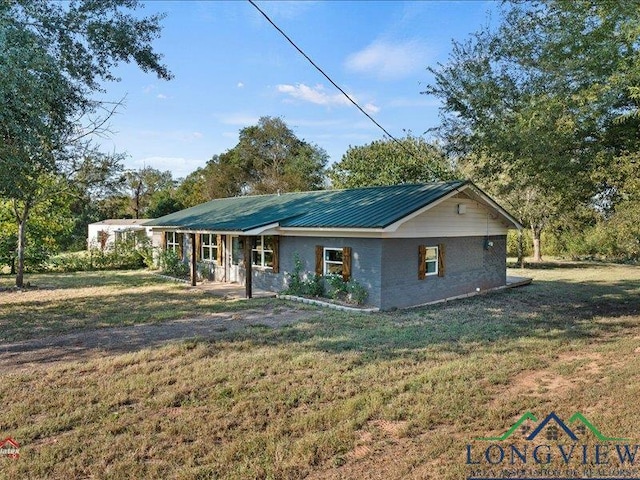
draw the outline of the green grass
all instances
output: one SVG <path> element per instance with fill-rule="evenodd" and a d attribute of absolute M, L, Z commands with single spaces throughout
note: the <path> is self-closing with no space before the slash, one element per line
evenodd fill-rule
<path fill-rule="evenodd" d="M 24 291 L 11 290 L 14 279 L 8 276 L 0 276 L 0 342 L 14 341 L 69 332 L 80 329 L 153 323 L 170 320 L 200 316 L 205 313 L 241 310 L 269 301 L 257 300 L 252 304 L 230 301 L 202 290 L 188 288 L 184 283 L 174 282 L 142 270 L 132 271 L 108 271 L 29 275 L 27 279 L 32 286 Z"/>
<path fill-rule="evenodd" d="M 464 446 L 478 436 L 500 435 L 527 410 L 540 417 L 555 410 L 563 419 L 580 410 L 607 435 L 638 438 L 640 383 L 636 381 L 640 363 L 640 267 L 577 264 L 512 272 L 536 278 L 531 286 L 415 310 L 369 315 L 347 314 L 321 310 L 311 319 L 280 329 L 256 327 L 225 334 L 213 340 L 193 340 L 157 348 L 17 372 L 0 373 L 0 436 L 11 436 L 22 444 L 20 460 L 0 459 L 0 476 L 7 478 L 170 478 L 186 479 L 303 478 L 466 478 Z M 51 277 L 51 282 L 64 282 L 68 288 L 106 289 L 103 296 L 90 297 L 96 319 L 88 325 L 108 323 L 115 310 L 108 295 L 133 296 L 136 308 L 153 311 L 164 296 L 185 315 L 191 303 L 195 311 L 241 305 L 237 303 L 198 303 L 194 292 L 136 273 L 111 274 L 111 280 L 85 274 L 68 277 Z M 64 301 L 48 300 L 37 307 L 45 311 L 58 302 L 59 321 L 78 322 L 76 316 L 90 305 L 80 296 Z M 275 303 L 242 301 L 242 305 L 271 310 Z M 38 312 L 31 326 L 46 324 L 46 315 Z M 5 298 L 0 319 L 10 320 L 3 307 L 13 308 Z M 0 292 L 0 298 L 18 294 Z M 65 330 L 57 325 L 52 332 Z"/>

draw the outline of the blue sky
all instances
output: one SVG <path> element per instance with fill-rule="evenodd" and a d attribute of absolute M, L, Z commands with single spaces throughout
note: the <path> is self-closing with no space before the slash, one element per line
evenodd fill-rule
<path fill-rule="evenodd" d="M 148 1 L 141 13 L 165 12 L 162 37 L 153 44 L 175 76 L 170 82 L 162 81 L 132 65 L 123 65 L 116 70 L 121 82 L 107 84 L 105 98 L 116 100 L 125 97 L 125 105 L 112 120 L 110 138 L 99 140 L 105 151 L 127 152 L 126 168 L 152 167 L 173 172 L 175 178 L 184 177 L 212 157 L 237 145 L 239 129 L 256 123 L 260 116 L 281 116 L 298 137 L 324 148 L 333 162 L 338 162 L 350 145 L 363 145 L 382 137 L 383 133 L 350 103 L 284 39 L 247 1 L 168 2 Z M 360 2 L 258 2 L 259 6 L 319 65 L 366 110 L 394 136 L 403 136 L 406 129 L 417 135 L 438 124 L 438 102 L 420 93 L 432 79 L 425 68 L 447 60 L 453 38 L 462 40 L 485 25 L 496 23 L 498 5 L 491 1 Z"/>

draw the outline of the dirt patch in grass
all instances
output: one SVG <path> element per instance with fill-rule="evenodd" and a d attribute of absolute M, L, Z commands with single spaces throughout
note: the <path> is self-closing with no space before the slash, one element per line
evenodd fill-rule
<path fill-rule="evenodd" d="M 0 311 L 0 335 L 12 358 L 0 371 L 0 433 L 21 442 L 20 461 L 0 460 L 0 477 L 42 479 L 90 478 L 271 479 L 459 479 L 471 476 L 465 461 L 465 446 L 479 437 L 502 434 L 527 411 L 541 418 L 553 411 L 563 420 L 580 411 L 605 435 L 636 439 L 640 395 L 638 341 L 640 333 L 640 268 L 604 266 L 529 270 L 514 274 L 534 277 L 534 283 L 527 287 L 414 310 L 366 315 L 311 309 L 274 300 L 234 302 L 134 275 L 37 279 L 36 283 L 58 285 L 59 292 L 87 288 L 87 294 L 38 302 L 37 296 L 7 293 Z M 58 349 L 58 358 L 28 359 L 19 355 L 43 353 L 48 348 Z"/>
<path fill-rule="evenodd" d="M 49 366 L 56 363 L 91 359 L 106 355 L 114 355 L 133 352 L 148 348 L 153 348 L 172 342 L 191 339 L 204 340 L 214 340 L 244 328 L 256 328 L 258 336 L 261 328 L 278 328 L 317 315 L 316 311 L 279 306 L 274 308 L 270 303 L 261 307 L 237 312 L 212 313 L 199 318 L 177 320 L 151 324 L 140 324 L 132 326 L 92 329 L 66 334 L 17 342 L 0 344 L 0 370 L 6 372 Z"/>

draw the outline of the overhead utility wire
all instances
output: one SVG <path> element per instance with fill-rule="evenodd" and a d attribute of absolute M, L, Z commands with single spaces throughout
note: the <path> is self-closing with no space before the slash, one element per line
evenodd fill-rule
<path fill-rule="evenodd" d="M 309 62 L 337 89 L 363 114 L 370 120 L 390 138 L 395 142 L 412 157 L 416 156 L 411 151 L 394 136 L 390 133 L 368 113 L 355 101 L 335 82 L 325 73 L 323 69 L 316 64 L 279 26 L 275 24 L 273 20 L 256 4 L 254 0 L 248 0 L 249 3 L 254 6 L 277 31 Z M 437 172 L 428 165 L 425 165 L 427 169 L 431 171 L 437 178 L 441 178 L 441 173 Z"/>

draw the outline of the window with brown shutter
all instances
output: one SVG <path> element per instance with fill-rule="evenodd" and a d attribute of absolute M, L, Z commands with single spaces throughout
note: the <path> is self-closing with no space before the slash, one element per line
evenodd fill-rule
<path fill-rule="evenodd" d="M 342 275 L 343 281 L 348 282 L 351 277 L 351 247 L 343 247 L 343 262 Z"/>
<path fill-rule="evenodd" d="M 324 272 L 323 271 L 324 267 L 323 262 L 324 251 L 323 246 L 317 245 L 315 248 L 315 273 L 318 275 L 322 276 Z"/>
<path fill-rule="evenodd" d="M 418 278 L 423 281 L 426 277 L 426 246 L 422 245 L 419 245 L 419 259 Z"/>
<path fill-rule="evenodd" d="M 273 254 L 272 255 L 272 269 L 273 273 L 279 273 L 279 236 L 273 236 L 272 241 Z"/>
<path fill-rule="evenodd" d="M 443 244 L 439 244 L 438 247 L 438 276 L 440 277 L 444 277 L 445 273 L 445 264 L 444 260 L 445 250 L 445 245 Z"/>
<path fill-rule="evenodd" d="M 183 260 L 184 258 L 184 234 L 181 233 L 176 235 L 178 244 L 178 254 L 179 258 Z"/>
<path fill-rule="evenodd" d="M 218 265 L 222 265 L 222 257 L 223 241 L 223 237 L 222 235 L 218 235 L 216 236 L 217 248 L 216 257 L 216 261 Z"/>
<path fill-rule="evenodd" d="M 419 265 L 418 276 L 421 281 L 428 276 L 444 276 L 444 262 L 443 258 L 444 252 L 444 246 L 441 244 L 437 246 L 433 246 L 419 245 Z"/>

